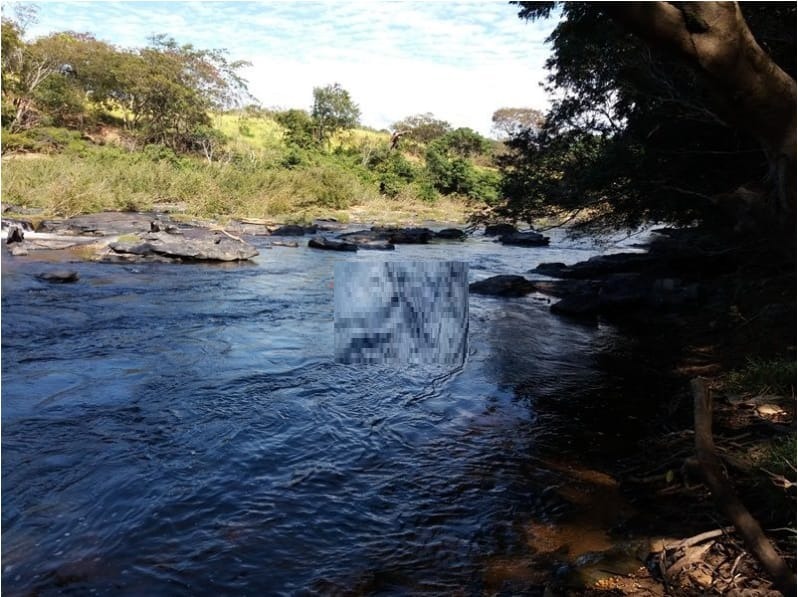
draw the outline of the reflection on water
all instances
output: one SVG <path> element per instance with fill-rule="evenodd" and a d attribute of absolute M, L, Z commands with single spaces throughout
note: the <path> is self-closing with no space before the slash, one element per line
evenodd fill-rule
<path fill-rule="evenodd" d="M 326 253 L 276 247 L 261 254 L 254 266 L 221 269 L 204 266 L 74 264 L 82 279 L 75 285 L 50 285 L 34 278 L 49 265 L 13 260 L 3 264 L 2 321 L 2 469 L 3 589 L 11 594 L 215 595 L 238 594 L 478 592 L 486 586 L 484 561 L 525 548 L 524 525 L 547 512 L 542 492 L 557 475 L 540 458 L 541 450 L 576 436 L 543 408 L 547 401 L 588 407 L 589 389 L 613 387 L 596 364 L 595 351 L 617 341 L 613 330 L 584 328 L 555 318 L 535 300 L 470 297 L 467 358 L 458 368 L 344 364 L 333 361 L 333 271 L 336 263 L 379 263 L 385 255 Z M 583 248 L 517 249 L 475 239 L 459 245 L 405 246 L 388 260 L 449 262 L 453 246 L 477 278 L 535 266 L 539 260 L 576 262 L 588 252 Z"/>
<path fill-rule="evenodd" d="M 462 365 L 467 349 L 468 309 L 468 264 L 463 262 L 421 261 L 417 262 L 340 262 L 335 265 L 335 356 L 339 363 Z"/>

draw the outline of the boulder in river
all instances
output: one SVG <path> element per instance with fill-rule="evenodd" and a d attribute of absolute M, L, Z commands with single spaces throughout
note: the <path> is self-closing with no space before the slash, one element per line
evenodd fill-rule
<path fill-rule="evenodd" d="M 317 226 L 311 226 L 307 227 L 299 225 L 284 225 L 272 231 L 272 236 L 302 236 L 306 234 L 314 234 L 317 230 Z"/>
<path fill-rule="evenodd" d="M 20 243 L 24 241 L 24 234 L 22 228 L 18 226 L 12 226 L 8 228 L 6 242 L 7 244 Z"/>
<path fill-rule="evenodd" d="M 182 235 L 175 235 L 164 232 L 146 233 L 131 241 L 119 241 L 109 244 L 110 249 L 117 254 L 135 255 L 141 257 L 156 256 L 183 261 L 238 261 L 247 260 L 259 254 L 256 248 L 240 239 L 234 238 L 219 231 L 200 229 L 193 229 Z"/>
<path fill-rule="evenodd" d="M 482 294 L 509 297 L 517 297 L 524 296 L 535 290 L 535 284 L 522 276 L 516 275 L 498 275 L 473 283 L 469 285 L 469 291 L 478 294 Z"/>
<path fill-rule="evenodd" d="M 599 278 L 617 273 L 640 272 L 648 270 L 658 262 L 657 258 L 647 253 L 616 253 L 618 254 L 601 255 L 590 258 L 586 261 L 567 266 L 561 263 L 543 263 L 529 272 L 563 278 L 586 279 Z"/>
<path fill-rule="evenodd" d="M 435 238 L 453 240 L 465 240 L 466 234 L 464 231 L 457 228 L 448 228 L 435 232 Z"/>
<path fill-rule="evenodd" d="M 434 232 L 427 228 L 410 228 L 378 227 L 374 226 L 369 230 L 361 230 L 340 234 L 336 238 L 357 244 L 368 243 L 376 241 L 380 241 L 392 244 L 426 244 L 434 236 Z"/>
<path fill-rule="evenodd" d="M 506 223 L 499 223 L 493 224 L 486 225 L 484 232 L 485 236 L 501 236 L 518 232 L 517 228 L 513 225 Z"/>
<path fill-rule="evenodd" d="M 501 243 L 507 245 L 531 247 L 546 246 L 549 244 L 549 238 L 535 231 L 524 231 L 503 235 L 499 238 Z"/>
<path fill-rule="evenodd" d="M 319 236 L 309 240 L 307 247 L 325 250 L 338 251 L 349 251 L 353 252 L 358 250 L 358 245 L 349 242 L 332 240 Z"/>
<path fill-rule="evenodd" d="M 426 244 L 434 236 L 434 232 L 428 228 L 424 228 L 412 227 L 408 228 L 386 227 L 372 227 L 371 231 L 377 233 L 380 237 L 376 240 L 386 240 L 394 244 Z"/>

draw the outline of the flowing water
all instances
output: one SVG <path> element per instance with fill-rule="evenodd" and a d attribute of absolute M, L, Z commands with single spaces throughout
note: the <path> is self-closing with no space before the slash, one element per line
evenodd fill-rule
<path fill-rule="evenodd" d="M 59 285 L 39 281 L 34 274 L 56 267 L 48 262 L 3 258 L 2 288 L 2 582 L 4 594 L 83 595 L 479 594 L 485 589 L 487 561 L 522 549 L 518 526 L 522 521 L 551 519 L 544 492 L 559 474 L 545 463 L 552 454 L 577 453 L 607 435 L 601 421 L 618 415 L 607 402 L 624 380 L 602 365 L 600 355 L 626 351 L 624 338 L 609 326 L 590 327 L 551 316 L 545 298 L 500 299 L 471 295 L 467 359 L 457 366 L 346 365 L 333 359 L 333 272 L 336 261 L 467 260 L 472 281 L 501 273 L 522 273 L 542 261 L 577 262 L 599 250 L 555 236 L 549 249 L 505 247 L 478 237 L 465 242 L 400 247 L 394 252 L 335 253 L 278 247 L 263 250 L 253 264 L 218 266 L 203 264 L 69 264 L 82 276 L 77 284 Z"/>

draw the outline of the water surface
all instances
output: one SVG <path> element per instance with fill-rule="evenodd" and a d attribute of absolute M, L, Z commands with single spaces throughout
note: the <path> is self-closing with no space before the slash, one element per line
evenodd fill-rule
<path fill-rule="evenodd" d="M 459 260 L 468 262 L 472 281 L 500 273 L 521 273 L 543 261 L 577 262 L 597 252 L 597 247 L 554 238 L 550 248 L 503 247 L 480 237 L 461 243 L 398 247 L 396 252 L 329 253 L 301 248 L 264 248 L 254 263 L 234 266 L 149 264 L 137 265 L 71 264 L 82 276 L 76 285 L 55 285 L 36 280 L 35 274 L 55 266 L 45 262 L 4 257 L 2 277 L 2 582 L 6 594 L 213 595 L 481 593 L 485 587 L 485 561 L 521 549 L 518 526 L 523 520 L 548 517 L 543 491 L 557 473 L 546 466 L 542 455 L 567 450 L 572 441 L 562 426 L 583 416 L 587 434 L 614 382 L 596 356 L 623 343 L 618 333 L 608 326 L 592 327 L 553 317 L 542 298 L 504 299 L 470 296 L 468 354 L 462 365 L 347 365 L 334 361 L 333 270 L 338 261 Z M 542 415 L 536 404 L 562 403 L 569 417 Z"/>

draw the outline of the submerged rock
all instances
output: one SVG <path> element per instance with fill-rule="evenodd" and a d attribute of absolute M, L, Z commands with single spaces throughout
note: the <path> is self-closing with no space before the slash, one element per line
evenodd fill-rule
<path fill-rule="evenodd" d="M 77 272 L 69 270 L 56 270 L 54 271 L 41 273 L 36 276 L 40 280 L 53 283 L 72 283 L 79 280 L 79 275 Z"/>
<path fill-rule="evenodd" d="M 338 251 L 357 251 L 358 247 L 356 244 L 343 241 L 337 241 L 321 237 L 316 237 L 308 241 L 308 247 L 325 250 Z"/>

